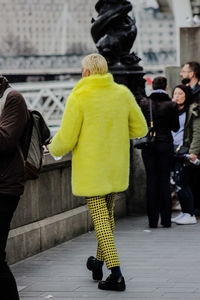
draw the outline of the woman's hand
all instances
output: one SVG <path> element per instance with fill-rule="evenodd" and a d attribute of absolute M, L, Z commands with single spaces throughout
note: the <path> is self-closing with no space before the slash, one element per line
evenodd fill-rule
<path fill-rule="evenodd" d="M 193 162 L 197 159 L 197 155 L 192 153 L 191 155 L 190 153 L 188 157 L 189 161 Z"/>
<path fill-rule="evenodd" d="M 47 145 L 45 145 L 45 151 L 48 152 L 49 152 L 49 146 Z"/>

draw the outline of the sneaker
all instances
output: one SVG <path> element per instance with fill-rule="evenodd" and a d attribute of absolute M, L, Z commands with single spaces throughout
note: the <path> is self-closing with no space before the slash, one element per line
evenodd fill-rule
<path fill-rule="evenodd" d="M 179 215 L 173 218 L 171 218 L 171 222 L 175 222 L 176 224 L 176 220 L 177 221 L 184 216 L 184 213 L 182 212 L 179 214 L 177 214 Z"/>
<path fill-rule="evenodd" d="M 197 220 L 195 216 L 193 215 L 192 217 L 190 214 L 186 213 L 184 213 L 184 216 L 177 220 L 176 223 L 176 224 L 181 225 L 196 224 L 197 222 Z"/>

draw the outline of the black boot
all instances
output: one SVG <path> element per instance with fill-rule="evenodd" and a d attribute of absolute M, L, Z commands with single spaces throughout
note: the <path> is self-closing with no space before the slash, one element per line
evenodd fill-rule
<path fill-rule="evenodd" d="M 87 261 L 87 264 L 86 265 L 89 270 L 93 272 L 92 273 L 93 280 L 102 280 L 103 276 L 103 274 L 102 267 L 97 265 L 96 262 L 96 258 L 92 256 L 90 256 Z"/>
<path fill-rule="evenodd" d="M 112 276 L 112 274 L 104 281 L 100 281 L 98 285 L 98 288 L 104 290 L 109 290 L 120 291 L 124 291 L 126 288 L 125 281 L 123 276 L 121 276 L 118 278 L 117 279 Z"/>

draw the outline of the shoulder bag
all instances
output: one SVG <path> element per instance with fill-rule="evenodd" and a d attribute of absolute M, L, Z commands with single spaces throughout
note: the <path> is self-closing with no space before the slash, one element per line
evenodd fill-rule
<path fill-rule="evenodd" d="M 155 143 L 156 133 L 154 129 L 153 119 L 152 106 L 152 101 L 153 100 L 149 99 L 149 103 L 150 119 L 150 127 L 148 128 L 148 132 L 146 136 L 141 138 L 136 138 L 134 141 L 134 148 L 141 149 L 147 149 L 151 147 Z"/>

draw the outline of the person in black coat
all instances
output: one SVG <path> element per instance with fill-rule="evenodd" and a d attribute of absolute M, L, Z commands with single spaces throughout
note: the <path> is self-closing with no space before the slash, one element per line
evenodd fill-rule
<path fill-rule="evenodd" d="M 173 139 L 171 131 L 178 131 L 179 127 L 178 107 L 176 103 L 171 101 L 166 91 L 167 85 L 167 81 L 165 77 L 156 77 L 152 84 L 153 90 L 150 97 L 142 99 L 140 102 L 141 109 L 147 121 L 148 125 L 150 125 L 149 98 L 152 98 L 152 106 L 154 127 L 156 134 L 155 143 L 149 148 L 142 150 L 142 156 L 146 172 L 147 184 L 147 213 L 150 228 L 156 228 L 158 225 L 160 215 L 161 221 L 161 225 L 164 227 L 171 227 L 171 207 L 170 176 L 171 166 L 173 159 Z"/>
<path fill-rule="evenodd" d="M 23 194 L 25 181 L 24 178 L 24 162 L 19 147 L 21 138 L 28 123 L 29 117 L 26 103 L 21 93 L 14 90 L 9 90 L 10 86 L 8 80 L 4 77 L 0 75 L 0 283 L 1 295 L 1 299 L 8 300 L 19 300 L 19 296 L 15 279 L 9 266 L 6 260 L 6 246 L 12 218 L 20 200 L 20 196 Z"/>

